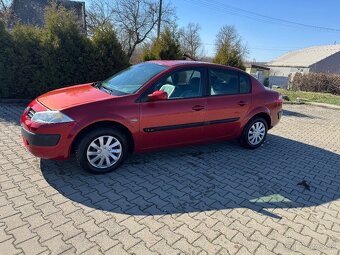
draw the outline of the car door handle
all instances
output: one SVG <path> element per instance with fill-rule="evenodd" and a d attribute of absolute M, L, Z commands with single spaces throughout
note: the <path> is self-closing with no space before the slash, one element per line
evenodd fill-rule
<path fill-rule="evenodd" d="M 206 108 L 205 107 L 205 106 L 200 105 L 196 105 L 192 107 L 192 110 L 196 111 L 200 111 Z"/>
<path fill-rule="evenodd" d="M 247 105 L 248 103 L 244 101 L 240 101 L 239 103 L 238 101 L 238 105 L 243 106 Z"/>

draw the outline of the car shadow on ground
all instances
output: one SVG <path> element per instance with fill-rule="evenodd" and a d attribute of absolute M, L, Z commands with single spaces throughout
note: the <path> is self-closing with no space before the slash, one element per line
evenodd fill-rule
<path fill-rule="evenodd" d="M 0 115 L 0 122 L 2 122 L 15 125 L 20 126 L 20 118 L 25 109 L 25 104 L 23 103 L 12 103 L 14 104 L 8 103 L 0 103 L 0 110 L 1 108 Z"/>
<path fill-rule="evenodd" d="M 248 208 L 275 218 L 281 218 L 265 209 L 270 208 L 295 208 L 315 206 L 335 200 L 340 197 L 340 156 L 329 151 L 274 135 L 268 135 L 267 142 L 260 148 L 256 150 L 247 150 L 240 148 L 236 142 L 225 142 L 207 145 L 203 145 L 132 156 L 124 165 L 115 172 L 102 175 L 91 175 L 86 173 L 75 164 L 74 159 L 68 162 L 41 160 L 41 171 L 48 183 L 67 198 L 92 208 L 118 213 L 133 215 L 158 215 L 238 208 Z"/>
<path fill-rule="evenodd" d="M 298 112 L 286 110 L 284 108 L 283 113 L 284 116 L 289 116 L 303 118 L 313 119 L 317 118 L 317 117 L 310 115 L 303 114 Z"/>

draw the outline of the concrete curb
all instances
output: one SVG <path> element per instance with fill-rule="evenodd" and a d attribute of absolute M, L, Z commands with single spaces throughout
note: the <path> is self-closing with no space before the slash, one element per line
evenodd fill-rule
<path fill-rule="evenodd" d="M 305 103 L 311 105 L 325 108 L 329 109 L 340 110 L 340 106 L 336 105 L 334 105 L 322 103 L 307 102 Z"/>
<path fill-rule="evenodd" d="M 308 101 L 303 102 L 299 102 L 293 101 L 292 102 L 288 101 L 284 101 L 283 104 L 290 105 L 309 105 L 316 106 L 324 108 L 336 110 L 340 110 L 340 106 L 336 105 L 334 105 L 322 103 L 306 102 Z"/>
<path fill-rule="evenodd" d="M 283 104 L 290 105 L 301 105 L 306 103 L 297 102 L 295 101 L 283 101 Z"/>

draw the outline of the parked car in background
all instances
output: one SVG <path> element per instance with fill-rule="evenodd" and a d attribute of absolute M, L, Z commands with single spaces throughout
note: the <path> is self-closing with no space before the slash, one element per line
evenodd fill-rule
<path fill-rule="evenodd" d="M 171 147 L 220 140 L 239 139 L 241 145 L 251 149 L 257 148 L 264 142 L 268 130 L 279 122 L 282 111 L 282 98 L 280 94 L 265 87 L 254 78 L 239 69 L 207 63 L 184 61 L 151 61 L 132 66 L 104 81 L 64 88 L 46 93 L 31 102 L 21 117 L 23 141 L 28 150 L 37 157 L 48 159 L 68 159 L 73 151 L 81 167 L 93 173 L 105 173 L 114 170 L 121 165 L 129 153 L 137 153 Z"/>

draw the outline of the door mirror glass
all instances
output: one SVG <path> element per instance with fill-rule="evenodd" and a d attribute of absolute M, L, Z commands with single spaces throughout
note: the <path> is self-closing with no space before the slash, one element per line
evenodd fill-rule
<path fill-rule="evenodd" d="M 168 95 L 167 92 L 161 90 L 157 90 L 155 91 L 151 94 L 148 95 L 149 102 L 150 101 L 157 101 L 166 100 L 168 99 Z"/>

